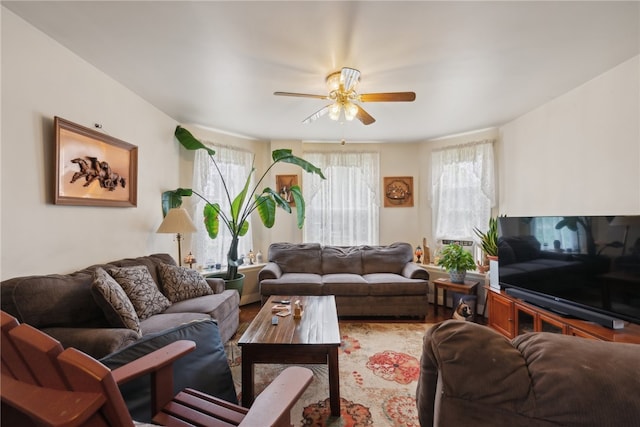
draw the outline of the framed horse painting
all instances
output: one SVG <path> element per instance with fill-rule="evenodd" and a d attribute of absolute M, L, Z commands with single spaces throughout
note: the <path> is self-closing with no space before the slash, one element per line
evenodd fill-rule
<path fill-rule="evenodd" d="M 56 149 L 55 188 L 54 203 L 62 205 L 133 207 L 137 206 L 137 147 L 133 145 L 92 129 L 81 126 L 56 116 L 54 120 Z"/>

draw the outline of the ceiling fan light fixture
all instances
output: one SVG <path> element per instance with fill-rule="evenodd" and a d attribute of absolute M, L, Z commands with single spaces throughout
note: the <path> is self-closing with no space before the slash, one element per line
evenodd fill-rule
<path fill-rule="evenodd" d="M 351 121 L 356 117 L 358 110 L 358 106 L 351 102 L 346 102 L 344 105 L 345 118 L 347 121 Z"/>
<path fill-rule="evenodd" d="M 341 73 L 339 72 L 335 72 L 333 73 L 328 75 L 326 79 L 326 82 L 329 92 L 337 91 L 340 89 L 341 79 Z"/>
<path fill-rule="evenodd" d="M 331 119 L 336 121 L 339 120 L 340 116 L 341 110 L 342 109 L 340 104 L 336 102 L 336 103 L 331 104 L 329 107 L 329 115 Z"/>

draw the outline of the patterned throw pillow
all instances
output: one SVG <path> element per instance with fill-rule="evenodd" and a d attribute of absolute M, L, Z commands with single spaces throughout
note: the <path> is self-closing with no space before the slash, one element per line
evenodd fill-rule
<path fill-rule="evenodd" d="M 189 299 L 206 295 L 210 295 L 214 293 L 206 281 L 198 272 L 194 270 L 168 264 L 159 264 L 159 270 L 164 292 L 167 298 L 173 303 Z"/>
<path fill-rule="evenodd" d="M 172 303 L 161 293 L 153 279 L 147 267 L 143 265 L 138 266 L 124 267 L 115 267 L 108 270 L 109 274 L 120 284 L 131 301 L 140 320 L 143 320 L 153 315 L 165 311 Z"/>
<path fill-rule="evenodd" d="M 96 302 L 102 309 L 107 319 L 112 326 L 129 328 L 141 334 L 139 318 L 131 301 L 121 286 L 102 268 L 97 268 L 94 272 L 94 279 L 91 288 L 92 294 Z"/>

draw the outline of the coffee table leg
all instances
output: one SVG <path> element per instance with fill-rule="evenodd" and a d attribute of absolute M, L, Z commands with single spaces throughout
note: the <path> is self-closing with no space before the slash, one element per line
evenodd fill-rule
<path fill-rule="evenodd" d="M 331 412 L 332 416 L 340 416 L 340 397 L 339 380 L 338 357 L 338 346 L 329 348 L 328 354 L 328 370 L 329 382 L 330 402 Z"/>
<path fill-rule="evenodd" d="M 243 354 L 241 365 L 241 390 L 242 394 L 241 399 L 241 405 L 246 408 L 248 408 L 252 405 L 254 398 L 254 388 L 253 377 L 254 379 L 253 371 L 254 365 L 252 361 L 248 359 L 247 355 Z"/>

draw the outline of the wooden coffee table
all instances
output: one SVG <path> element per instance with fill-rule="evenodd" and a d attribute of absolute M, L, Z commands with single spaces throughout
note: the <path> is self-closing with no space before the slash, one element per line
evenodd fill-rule
<path fill-rule="evenodd" d="M 338 350 L 341 340 L 334 296 L 271 296 L 258 313 L 238 342 L 242 349 L 242 406 L 249 408 L 254 401 L 254 364 L 259 363 L 282 364 L 328 364 L 328 369 L 330 406 L 332 416 L 340 416 L 340 401 L 338 359 Z M 280 300 L 291 300 L 291 314 L 285 317 L 278 317 L 278 325 L 272 325 L 272 307 Z M 304 310 L 301 319 L 294 319 L 293 310 L 295 300 L 300 300 Z"/>

